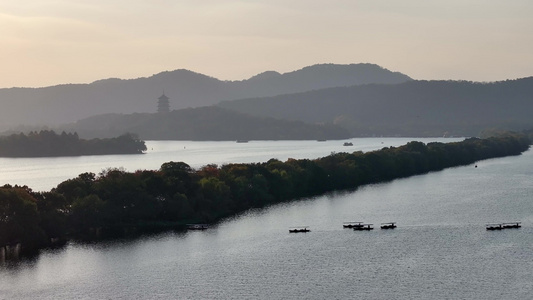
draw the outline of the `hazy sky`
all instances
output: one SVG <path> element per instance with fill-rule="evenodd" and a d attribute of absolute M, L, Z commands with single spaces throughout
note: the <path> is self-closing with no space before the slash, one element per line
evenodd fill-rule
<path fill-rule="evenodd" d="M 24 0 L 0 0 L 0 87 L 34 87 L 68 83 L 88 83 L 100 79 L 114 77 L 125 79 L 150 76 L 165 70 L 187 69 L 224 80 L 241 80 L 270 69 L 283 73 L 318 63 L 374 63 L 390 70 L 404 73 L 416 79 L 458 79 L 478 81 L 490 81 L 533 76 L 533 0 L 277 0 Z"/>

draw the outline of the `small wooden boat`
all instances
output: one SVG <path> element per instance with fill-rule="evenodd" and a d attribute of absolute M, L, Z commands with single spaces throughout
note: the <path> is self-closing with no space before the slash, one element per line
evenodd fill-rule
<path fill-rule="evenodd" d="M 502 226 L 504 229 L 513 228 L 521 228 L 521 222 L 512 222 L 510 223 L 503 223 Z"/>
<path fill-rule="evenodd" d="M 487 224 L 486 226 L 486 230 L 499 230 L 503 229 L 503 228 L 502 224 Z"/>
<path fill-rule="evenodd" d="M 381 229 L 393 229 L 397 227 L 395 222 L 391 222 L 387 223 L 381 223 Z"/>
<path fill-rule="evenodd" d="M 348 228 L 363 227 L 363 222 L 344 222 L 343 224 L 343 228 Z"/>
<path fill-rule="evenodd" d="M 289 229 L 289 233 L 295 233 L 306 232 L 310 232 L 310 228 L 309 230 L 308 226 L 301 226 L 299 227 L 291 227 L 293 228 Z"/>
<path fill-rule="evenodd" d="M 358 227 L 354 227 L 353 230 L 356 231 L 371 230 L 375 229 L 371 226 L 374 224 L 360 224 L 363 226 Z"/>
<path fill-rule="evenodd" d="M 205 230 L 209 228 L 209 225 L 207 224 L 187 224 L 187 229 L 190 230 Z"/>

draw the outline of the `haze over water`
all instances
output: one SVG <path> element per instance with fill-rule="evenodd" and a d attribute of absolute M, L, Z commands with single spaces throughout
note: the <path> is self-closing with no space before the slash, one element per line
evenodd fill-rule
<path fill-rule="evenodd" d="M 0 267 L 0 298 L 11 299 L 307 299 L 528 299 L 533 292 L 530 274 L 533 264 L 533 229 L 533 151 L 529 150 L 522 155 L 477 162 L 477 168 L 470 165 L 375 185 L 365 186 L 355 191 L 328 195 L 248 212 L 225 221 L 204 232 L 170 232 L 138 239 L 91 244 L 70 243 L 65 249 L 45 251 L 34 260 Z M 223 151 L 225 145 L 233 150 L 232 157 L 247 160 L 246 152 L 253 156 L 266 150 L 268 143 L 255 149 L 260 143 L 251 142 L 247 144 L 214 143 L 197 151 L 197 155 L 204 158 Z M 278 152 L 281 159 L 305 152 L 309 153 L 348 150 L 343 148 L 331 150 L 338 142 L 271 142 L 286 150 Z M 353 151 L 366 147 L 389 146 L 393 139 L 354 139 Z M 485 223 L 522 221 L 523 228 L 490 232 L 485 230 Z M 366 233 L 341 228 L 344 221 L 359 221 L 374 223 L 376 229 Z M 288 227 L 299 225 L 310 226 L 312 232 L 304 234 L 288 234 Z M 379 230 L 379 223 L 397 221 L 398 228 L 391 230 Z M 251 147 L 248 151 L 238 153 L 237 147 Z M 191 158 L 190 166 L 197 166 Z"/>

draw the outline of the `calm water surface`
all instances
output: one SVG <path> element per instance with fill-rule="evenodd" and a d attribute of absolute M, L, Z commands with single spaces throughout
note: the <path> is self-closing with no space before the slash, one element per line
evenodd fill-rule
<path fill-rule="evenodd" d="M 147 151 L 144 155 L 111 155 L 51 158 L 0 158 L 0 185 L 8 184 L 26 185 L 36 191 L 48 191 L 62 182 L 75 177 L 84 172 L 92 172 L 96 174 L 108 168 L 122 168 L 130 172 L 138 170 L 158 170 L 163 163 L 171 161 L 182 161 L 195 168 L 210 164 L 265 162 L 272 158 L 276 158 L 284 161 L 290 158 L 315 158 L 327 156 L 332 152 L 338 152 L 369 151 L 391 146 L 400 146 L 416 138 L 366 138 L 346 140 L 351 142 L 355 145 L 351 147 L 342 146 L 344 141 L 327 141 L 323 142 L 311 141 L 251 141 L 247 143 L 225 142 L 158 141 L 146 141 Z M 439 139 L 417 138 L 415 139 L 424 142 L 438 141 L 447 142 L 464 140 L 459 138 L 447 138 Z"/>
<path fill-rule="evenodd" d="M 0 267 L 0 299 L 530 299 L 533 292 L 531 273 L 533 269 L 533 154 L 531 150 L 522 155 L 478 162 L 476 168 L 471 165 L 361 188 L 353 192 L 329 195 L 249 212 L 223 222 L 204 232 L 167 233 L 144 238 L 86 245 L 71 243 L 65 249 L 45 251 L 35 259 Z M 379 226 L 380 222 L 398 221 L 398 229 L 357 232 L 342 228 L 343 221 L 364 221 Z M 485 231 L 485 222 L 522 221 L 523 227 L 495 232 Z M 288 234 L 288 227 L 307 224 L 313 231 L 303 234 Z M 343 151 L 342 147 L 322 152 Z M 244 160 L 245 154 L 232 153 Z M 381 140 L 374 145 L 381 148 Z M 295 154 L 288 149 L 290 158 Z M 235 145 L 227 144 L 233 150 Z"/>

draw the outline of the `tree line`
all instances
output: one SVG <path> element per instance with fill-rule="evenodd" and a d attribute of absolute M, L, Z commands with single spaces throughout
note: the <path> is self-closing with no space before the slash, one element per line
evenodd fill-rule
<path fill-rule="evenodd" d="M 79 138 L 77 133 L 69 133 L 63 132 L 58 134 L 51 130 L 42 130 L 38 132 L 33 131 L 28 134 L 21 133 L 0 137 L 0 156 L 5 157 L 45 157 L 68 156 L 94 155 L 117 154 L 142 154 L 146 149 L 145 142 L 138 139 L 134 134 L 126 134 L 113 138 L 84 140 Z"/>
<path fill-rule="evenodd" d="M 28 187 L 6 185 L 0 188 L 0 246 L 21 243 L 23 249 L 28 251 L 49 245 L 51 240 L 74 238 L 88 238 L 154 229 L 183 227 L 184 224 L 197 222 L 210 223 L 252 208 L 258 208 L 295 199 L 315 196 L 334 191 L 354 189 L 364 184 L 377 183 L 457 166 L 470 164 L 483 159 L 520 154 L 528 149 L 530 142 L 526 135 L 516 134 L 481 139 L 470 138 L 460 142 L 446 143 L 425 143 L 413 141 L 399 147 L 388 147 L 372 152 L 335 153 L 319 159 L 289 159 L 285 162 L 275 159 L 262 163 L 233 163 L 220 166 L 209 164 L 197 169 L 192 168 L 184 162 L 166 162 L 157 170 L 143 170 L 128 172 L 121 169 L 107 169 L 98 174 L 85 173 L 61 183 L 49 192 L 34 192 Z"/>

